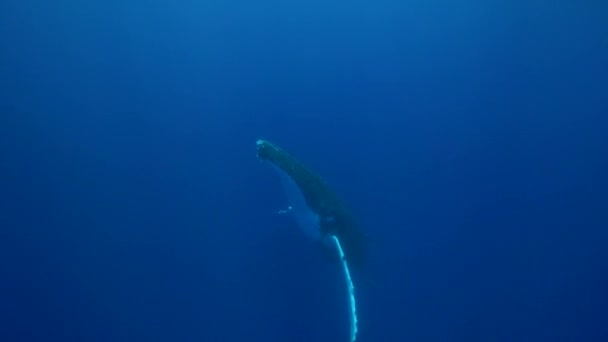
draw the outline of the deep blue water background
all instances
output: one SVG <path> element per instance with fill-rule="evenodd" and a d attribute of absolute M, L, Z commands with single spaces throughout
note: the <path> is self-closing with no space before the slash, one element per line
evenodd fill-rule
<path fill-rule="evenodd" d="M 360 341 L 608 341 L 608 6 L 600 1 L 235 1 L 55 1 L 3 0 L 0 9 L 0 341 L 347 341 L 346 301 L 339 272 L 297 229 L 294 222 L 275 213 L 286 205 L 277 175 L 255 157 L 255 140 L 263 137 L 281 145 L 316 169 L 354 210 L 369 238 L 370 257 L 367 267 L 354 275 L 359 299 Z"/>

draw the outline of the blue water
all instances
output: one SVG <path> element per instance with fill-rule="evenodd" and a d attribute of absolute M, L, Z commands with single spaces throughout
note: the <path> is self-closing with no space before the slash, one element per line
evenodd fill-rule
<path fill-rule="evenodd" d="M 608 6 L 601 1 L 390 1 L 274 1 L 81 1 L 3 0 L 0 9 L 0 341 L 333 341 L 348 340 L 346 301 L 339 267 L 299 232 L 295 221 L 276 213 L 287 205 L 277 176 L 256 158 L 256 139 L 265 138 L 286 149 L 318 171 L 353 210 L 369 238 L 368 266 L 353 275 L 358 298 L 359 341 L 608 341 L 608 42 Z"/>

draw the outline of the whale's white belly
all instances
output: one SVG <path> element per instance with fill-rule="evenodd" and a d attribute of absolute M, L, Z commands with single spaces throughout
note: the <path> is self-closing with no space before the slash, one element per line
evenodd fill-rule
<path fill-rule="evenodd" d="M 303 193 L 293 179 L 286 173 L 277 167 L 274 167 L 279 173 L 290 209 L 291 214 L 295 217 L 297 223 L 305 234 L 309 237 L 315 240 L 320 240 L 322 236 L 320 230 L 319 217 L 307 204 Z"/>

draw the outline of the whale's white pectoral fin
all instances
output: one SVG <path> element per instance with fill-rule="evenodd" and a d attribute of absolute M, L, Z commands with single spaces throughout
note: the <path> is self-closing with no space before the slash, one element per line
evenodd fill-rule
<path fill-rule="evenodd" d="M 356 340 L 357 330 L 358 330 L 357 326 L 356 305 L 354 291 L 354 287 L 346 259 L 342 248 L 340 243 L 338 239 L 334 234 L 331 237 L 335 243 L 338 250 L 345 278 L 346 285 L 347 289 L 350 316 L 350 342 L 354 342 Z"/>

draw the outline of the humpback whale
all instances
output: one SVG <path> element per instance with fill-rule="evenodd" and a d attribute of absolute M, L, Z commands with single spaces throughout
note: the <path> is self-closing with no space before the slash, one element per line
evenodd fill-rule
<path fill-rule="evenodd" d="M 316 174 L 306 165 L 276 145 L 266 140 L 257 140 L 257 155 L 260 159 L 270 162 L 277 170 L 281 177 L 289 203 L 288 209 L 280 211 L 280 213 L 293 213 L 299 226 L 309 237 L 327 247 L 336 249 L 343 271 L 348 296 L 350 329 L 350 341 L 355 342 L 357 331 L 357 320 L 355 303 L 354 288 L 349 267 L 362 268 L 366 258 L 366 247 L 362 231 L 348 208 L 320 177 Z"/>

